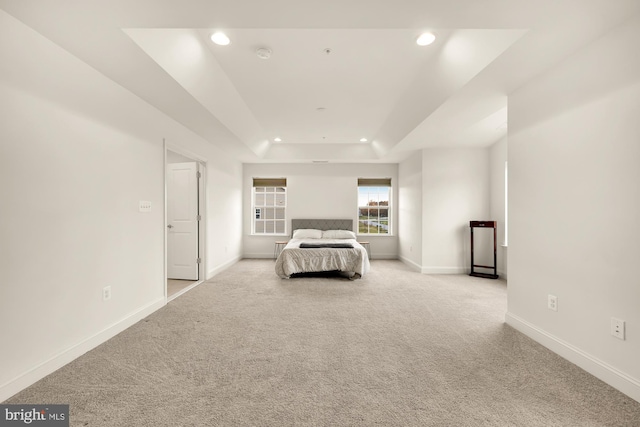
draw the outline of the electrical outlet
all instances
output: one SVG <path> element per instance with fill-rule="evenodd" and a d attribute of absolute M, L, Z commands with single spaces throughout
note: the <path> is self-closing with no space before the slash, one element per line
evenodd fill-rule
<path fill-rule="evenodd" d="M 103 288 L 103 301 L 106 301 L 111 299 L 111 287 L 109 286 L 107 286 Z"/>
<path fill-rule="evenodd" d="M 552 310 L 553 311 L 558 311 L 558 300 L 557 296 L 549 294 L 548 297 L 548 309 Z"/>
<path fill-rule="evenodd" d="M 612 316 L 611 321 L 611 335 L 622 340 L 625 340 L 625 321 L 621 319 L 613 318 Z"/>
<path fill-rule="evenodd" d="M 143 212 L 148 213 L 146 212 L 151 212 L 151 202 L 149 201 L 139 201 L 139 212 Z"/>

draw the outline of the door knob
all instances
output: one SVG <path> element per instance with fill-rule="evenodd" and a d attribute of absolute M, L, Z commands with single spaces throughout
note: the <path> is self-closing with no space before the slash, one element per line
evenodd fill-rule
<path fill-rule="evenodd" d="M 173 225 L 170 224 L 166 226 L 170 229 L 173 228 Z"/>

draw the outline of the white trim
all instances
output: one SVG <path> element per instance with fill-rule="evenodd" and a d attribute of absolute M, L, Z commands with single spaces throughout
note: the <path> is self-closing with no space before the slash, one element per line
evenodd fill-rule
<path fill-rule="evenodd" d="M 371 258 L 369 258 L 373 260 L 378 259 L 399 259 L 397 254 L 393 253 L 386 253 L 388 254 L 381 253 L 383 254 L 375 252 L 377 253 L 371 253 Z"/>
<path fill-rule="evenodd" d="M 120 333 L 164 306 L 166 298 L 162 297 L 144 306 L 120 320 L 108 326 L 101 331 L 64 350 L 0 386 L 0 402 L 4 401 L 40 380 Z"/>
<path fill-rule="evenodd" d="M 198 222 L 199 244 L 199 256 L 201 260 L 198 271 L 200 282 L 204 281 L 209 261 L 208 258 L 207 232 L 208 226 L 208 212 L 207 207 L 209 206 L 207 186 L 208 174 L 208 165 L 206 161 L 199 161 L 197 169 L 200 173 L 200 177 L 198 183 L 198 195 L 199 205 L 198 214 L 200 215 L 200 219 Z"/>
<path fill-rule="evenodd" d="M 467 268 L 463 267 L 432 267 L 428 266 L 426 267 L 422 267 L 421 272 L 424 274 L 432 274 L 436 275 L 441 274 L 467 274 L 471 271 Z"/>
<path fill-rule="evenodd" d="M 173 300 L 191 290 L 204 282 L 204 280 L 200 280 L 182 289 L 167 297 L 167 302 L 169 302 Z"/>
<path fill-rule="evenodd" d="M 509 312 L 505 316 L 506 324 L 510 326 L 574 364 L 635 400 L 640 402 L 640 380 L 636 379 L 576 347 L 554 336 L 521 318 Z"/>
<path fill-rule="evenodd" d="M 405 257 L 400 256 L 398 259 L 407 265 L 413 270 L 416 272 L 420 272 L 422 271 L 422 267 L 418 264 L 411 260 Z"/>
<path fill-rule="evenodd" d="M 268 258 L 272 259 L 274 258 L 274 254 L 275 253 L 272 252 L 268 253 L 244 253 L 241 258 L 244 259 L 264 259 Z"/>
<path fill-rule="evenodd" d="M 167 280 L 168 274 L 168 235 L 166 224 L 167 226 L 168 210 L 167 205 L 168 201 L 167 194 L 167 160 L 168 144 L 165 138 L 163 138 L 163 162 L 162 166 L 163 170 L 163 243 L 163 284 L 165 301 L 168 301 L 168 284 Z"/>
<path fill-rule="evenodd" d="M 210 279 L 216 275 L 229 268 L 242 259 L 241 257 L 236 257 L 219 266 L 211 270 L 207 273 L 206 280 Z M 272 259 L 273 255 L 273 254 L 269 255 Z"/>

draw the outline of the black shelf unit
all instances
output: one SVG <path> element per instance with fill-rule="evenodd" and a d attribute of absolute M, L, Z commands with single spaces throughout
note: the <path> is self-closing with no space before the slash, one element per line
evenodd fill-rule
<path fill-rule="evenodd" d="M 470 276 L 480 277 L 485 278 L 496 279 L 500 276 L 497 273 L 497 221 L 470 221 L 471 257 L 471 269 Z M 474 228 L 493 228 L 493 266 L 478 265 L 474 264 Z M 494 273 L 493 274 L 480 272 L 475 271 L 475 268 L 493 269 Z"/>

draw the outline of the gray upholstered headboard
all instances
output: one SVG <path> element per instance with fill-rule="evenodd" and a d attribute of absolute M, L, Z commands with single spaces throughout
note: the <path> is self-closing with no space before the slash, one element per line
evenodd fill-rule
<path fill-rule="evenodd" d="M 308 229 L 331 230 L 348 230 L 353 231 L 353 219 L 291 219 L 291 236 L 296 229 Z"/>

